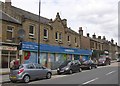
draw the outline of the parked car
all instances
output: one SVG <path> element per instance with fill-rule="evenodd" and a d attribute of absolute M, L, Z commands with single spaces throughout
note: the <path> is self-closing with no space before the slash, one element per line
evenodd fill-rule
<path fill-rule="evenodd" d="M 9 77 L 12 82 L 21 81 L 25 81 L 23 82 L 27 83 L 31 80 L 43 78 L 46 77 L 44 78 L 50 79 L 52 74 L 51 70 L 47 68 L 40 65 L 41 64 L 36 64 L 31 63 L 27 64 L 22 64 L 18 67 L 20 68 L 15 69 L 11 69 L 10 72 Z"/>
<path fill-rule="evenodd" d="M 111 63 L 111 59 L 107 56 L 101 56 L 98 60 L 98 65 L 110 65 Z"/>
<path fill-rule="evenodd" d="M 83 62 L 82 63 L 80 67 L 83 69 L 87 68 L 88 69 L 97 68 L 97 63 L 92 60 L 87 60 Z"/>
<path fill-rule="evenodd" d="M 74 72 L 78 72 L 77 71 L 81 72 L 82 71 L 80 67 L 81 64 L 79 60 L 69 61 L 71 60 L 63 62 L 58 68 L 57 71 L 58 74 L 68 73 L 71 74 Z"/>

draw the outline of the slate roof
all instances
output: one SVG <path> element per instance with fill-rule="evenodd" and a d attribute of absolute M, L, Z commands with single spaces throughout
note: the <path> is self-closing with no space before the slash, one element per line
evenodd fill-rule
<path fill-rule="evenodd" d="M 39 22 L 39 15 L 34 14 L 30 12 L 26 11 L 16 7 L 12 6 L 12 10 L 13 10 L 18 14 L 22 16 L 24 16 L 24 18 L 33 20 L 37 22 Z M 48 24 L 50 21 L 51 20 L 40 16 L 40 22 L 44 24 Z"/>
<path fill-rule="evenodd" d="M 0 20 L 8 21 L 13 23 L 20 24 L 22 23 L 20 22 L 14 18 L 10 16 L 1 10 L 0 11 Z"/>

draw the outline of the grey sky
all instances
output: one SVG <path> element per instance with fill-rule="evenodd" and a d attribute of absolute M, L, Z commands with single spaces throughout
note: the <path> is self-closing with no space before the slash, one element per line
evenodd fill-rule
<path fill-rule="evenodd" d="M 95 32 L 97 36 L 101 35 L 102 36 L 106 36 L 107 40 L 111 41 L 111 38 L 114 38 L 115 42 L 118 42 L 118 1 L 120 0 L 41 0 L 41 16 L 51 19 L 51 18 L 54 19 L 56 15 L 57 12 L 59 12 L 62 19 L 64 18 L 67 19 L 68 24 L 68 28 L 69 27 L 77 32 L 78 32 L 79 27 L 83 26 L 84 34 L 86 37 L 86 33 L 90 33 L 90 36 L 92 36 Z M 38 4 L 39 0 L 10 0 L 12 1 L 12 5 L 18 7 L 36 14 L 38 14 Z M 0 0 L 3 1 L 5 0 Z"/>

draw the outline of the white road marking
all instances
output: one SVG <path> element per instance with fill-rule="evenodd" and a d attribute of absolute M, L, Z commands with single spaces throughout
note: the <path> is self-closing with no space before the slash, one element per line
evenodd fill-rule
<path fill-rule="evenodd" d="M 109 75 L 117 71 L 112 71 L 108 73 L 105 75 Z"/>
<path fill-rule="evenodd" d="M 87 84 L 96 80 L 100 78 L 96 78 L 94 79 L 93 79 L 82 84 Z"/>
<path fill-rule="evenodd" d="M 67 76 L 69 75 L 67 75 L 56 75 L 51 78 L 52 79 L 63 77 Z"/>

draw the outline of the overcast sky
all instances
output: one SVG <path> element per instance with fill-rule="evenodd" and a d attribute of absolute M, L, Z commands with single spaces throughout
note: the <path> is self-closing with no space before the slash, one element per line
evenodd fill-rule
<path fill-rule="evenodd" d="M 86 36 L 86 33 L 90 33 L 90 37 L 91 36 L 95 33 L 97 37 L 100 36 L 106 36 L 106 39 L 110 41 L 112 37 L 115 41 L 116 42 L 118 42 L 118 1 L 120 0 L 41 0 L 41 16 L 51 19 L 51 18 L 54 19 L 57 13 L 58 12 L 59 12 L 62 19 L 67 19 L 68 28 L 69 27 L 77 32 L 78 32 L 79 27 L 83 27 L 84 32 L 84 36 Z M 31 12 L 37 14 L 39 13 L 38 8 L 38 4 L 39 0 L 10 0 L 12 1 L 12 5 L 23 9 Z M 6 0 L 2 0 L 0 1 L 4 1 Z"/>

